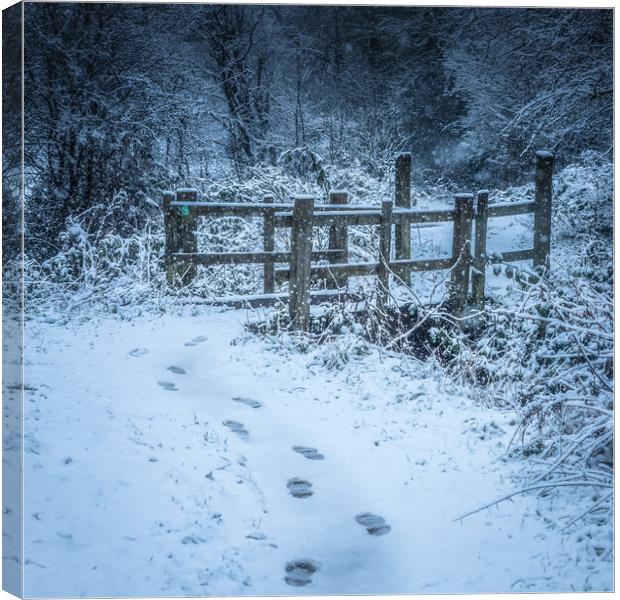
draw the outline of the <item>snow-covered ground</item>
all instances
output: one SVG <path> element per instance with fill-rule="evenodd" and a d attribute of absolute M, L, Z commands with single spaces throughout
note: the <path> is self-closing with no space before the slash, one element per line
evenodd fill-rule
<path fill-rule="evenodd" d="M 347 349 L 345 365 L 339 360 L 344 338 L 305 353 L 290 345 L 264 341 L 244 333 L 245 311 L 207 309 L 197 316 L 145 316 L 128 322 L 117 318 L 83 324 L 29 321 L 26 328 L 25 475 L 25 595 L 33 596 L 357 594 L 601 590 L 612 589 L 612 564 L 597 557 L 596 544 L 581 529 L 575 534 L 561 533 L 559 523 L 586 501 L 588 493 L 564 489 L 543 500 L 527 494 L 459 521 L 458 516 L 514 490 L 519 484 L 520 462 L 511 462 L 504 454 L 513 429 L 511 414 L 478 405 L 431 365 L 371 348 Z"/>

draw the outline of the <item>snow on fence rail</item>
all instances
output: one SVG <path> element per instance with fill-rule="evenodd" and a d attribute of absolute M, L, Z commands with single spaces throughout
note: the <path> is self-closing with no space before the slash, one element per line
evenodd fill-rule
<path fill-rule="evenodd" d="M 549 269 L 553 156 L 547 152 L 537 152 L 536 158 L 535 200 L 489 205 L 487 191 L 478 191 L 476 195 L 468 193 L 455 194 L 454 208 L 423 210 L 411 208 L 411 154 L 401 154 L 396 161 L 395 202 L 383 200 L 381 207 L 349 205 L 347 192 L 331 191 L 327 204 L 316 204 L 313 196 L 295 196 L 293 204 L 277 204 L 269 196 L 261 203 L 222 203 L 198 201 L 197 190 L 185 189 L 164 193 L 165 261 L 168 284 L 189 284 L 197 275 L 197 266 L 258 263 L 264 265 L 264 295 L 230 299 L 231 304 L 270 305 L 288 298 L 290 320 L 300 331 L 308 328 L 310 302 L 332 298 L 345 299 L 348 277 L 372 275 L 377 276 L 377 302 L 379 306 L 387 305 L 389 294 L 389 277 L 392 273 L 408 283 L 413 272 L 451 269 L 448 308 L 456 316 L 461 316 L 468 300 L 478 305 L 484 303 L 486 266 L 491 263 L 532 260 L 535 268 L 544 271 Z M 196 233 L 198 217 L 237 217 L 258 216 L 263 218 L 263 252 L 199 253 Z M 534 213 L 533 248 L 488 255 L 486 246 L 488 218 Z M 452 256 L 446 259 L 416 260 L 411 258 L 411 224 L 453 222 Z M 380 229 L 378 257 L 375 262 L 353 263 L 348 262 L 348 226 L 375 225 Z M 329 245 L 326 251 L 312 251 L 312 227 L 329 227 Z M 275 228 L 291 228 L 291 251 L 275 252 Z M 326 279 L 328 290 L 310 292 L 312 279 Z M 275 294 L 276 285 L 286 281 L 290 284 L 288 294 Z M 320 266 L 311 264 L 320 260 L 329 261 L 328 265 Z M 277 263 L 288 263 L 288 267 L 275 269 Z M 394 257 L 390 256 L 394 237 Z"/>

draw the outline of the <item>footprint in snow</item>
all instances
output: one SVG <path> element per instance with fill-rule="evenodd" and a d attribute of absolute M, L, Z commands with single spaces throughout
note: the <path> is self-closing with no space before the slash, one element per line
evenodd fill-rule
<path fill-rule="evenodd" d="M 170 366 L 166 369 L 168 370 L 175 374 L 180 374 L 178 375 L 186 374 L 186 372 L 183 368 L 175 366 Z"/>
<path fill-rule="evenodd" d="M 297 445 L 292 447 L 292 450 L 302 455 L 306 458 L 312 460 L 324 460 L 324 455 L 318 452 L 316 448 Z"/>
<path fill-rule="evenodd" d="M 178 389 L 174 383 L 173 382 L 163 381 L 158 381 L 157 384 L 165 390 L 170 391 L 178 391 Z"/>
<path fill-rule="evenodd" d="M 129 356 L 130 355 L 134 357 L 140 357 L 145 355 L 149 353 L 149 350 L 145 348 L 135 348 L 129 352 Z"/>
<path fill-rule="evenodd" d="M 305 480 L 298 478 L 293 478 L 288 481 L 287 487 L 293 497 L 298 498 L 305 498 L 309 497 L 313 495 L 312 484 Z"/>
<path fill-rule="evenodd" d="M 262 406 L 262 402 L 259 401 L 254 399 L 243 397 L 233 397 L 232 400 L 236 402 L 245 404 L 251 407 L 252 408 L 258 408 Z"/>
<path fill-rule="evenodd" d="M 244 439 L 248 437 L 249 433 L 245 428 L 244 424 L 233 420 L 227 420 L 223 422 L 224 426 L 228 427 L 231 431 L 235 433 L 240 437 Z"/>
<path fill-rule="evenodd" d="M 190 341 L 185 343 L 185 346 L 190 347 L 198 345 L 200 343 L 204 342 L 208 340 L 208 336 L 202 335 L 201 336 L 197 336 Z"/>
<path fill-rule="evenodd" d="M 357 514 L 355 520 L 361 525 L 365 527 L 370 535 L 377 536 L 386 535 L 391 530 L 391 526 L 386 523 L 384 518 L 369 512 Z"/>
<path fill-rule="evenodd" d="M 288 562 L 285 567 L 286 576 L 285 577 L 285 582 L 289 585 L 297 587 L 301 587 L 311 583 L 311 576 L 318 570 L 318 566 L 313 561 L 304 559 Z"/>

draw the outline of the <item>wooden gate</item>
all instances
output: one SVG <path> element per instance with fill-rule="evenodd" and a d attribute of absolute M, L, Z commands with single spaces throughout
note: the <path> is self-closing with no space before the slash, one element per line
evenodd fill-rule
<path fill-rule="evenodd" d="M 290 321 L 296 329 L 307 330 L 310 304 L 332 298 L 345 298 L 348 277 L 373 275 L 377 276 L 377 303 L 380 309 L 388 304 L 390 274 L 408 283 L 415 272 L 450 269 L 448 308 L 455 317 L 461 317 L 468 300 L 479 306 L 484 302 L 486 266 L 495 262 L 531 261 L 540 274 L 549 270 L 553 158 L 549 152 L 538 152 L 536 156 L 535 199 L 501 204 L 489 204 L 487 191 L 455 194 L 453 207 L 435 210 L 422 210 L 411 207 L 411 154 L 401 154 L 396 161 L 395 201 L 384 200 L 380 207 L 351 205 L 346 191 L 331 191 L 326 204 L 317 204 L 312 196 L 295 196 L 291 204 L 274 203 L 270 196 L 257 203 L 229 203 L 200 201 L 196 190 L 184 189 L 164 193 L 165 263 L 168 283 L 187 285 L 197 276 L 197 266 L 256 263 L 263 264 L 263 294 L 230 301 L 253 306 L 274 304 L 288 299 Z M 263 250 L 257 252 L 199 253 L 196 234 L 198 217 L 263 217 Z M 533 246 L 529 249 L 504 252 L 490 256 L 487 252 L 487 226 L 489 218 L 534 213 Z M 417 261 L 411 257 L 411 225 L 453 221 L 452 257 Z M 379 227 L 379 250 L 375 262 L 349 263 L 348 227 L 372 224 Z M 329 248 L 324 251 L 313 251 L 313 227 L 329 227 Z M 275 252 L 275 228 L 288 228 L 291 232 L 290 252 Z M 327 289 L 311 292 L 311 282 L 318 277 L 327 281 Z M 275 286 L 288 281 L 288 293 L 275 293 Z M 328 261 L 328 265 L 312 265 L 317 261 Z M 277 263 L 289 265 L 276 269 Z"/>

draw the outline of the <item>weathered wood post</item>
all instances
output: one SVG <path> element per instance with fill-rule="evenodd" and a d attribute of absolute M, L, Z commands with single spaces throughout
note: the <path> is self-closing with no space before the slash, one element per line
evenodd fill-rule
<path fill-rule="evenodd" d="M 176 252 L 191 254 L 197 254 L 197 238 L 196 233 L 197 221 L 196 214 L 191 210 L 190 206 L 177 206 L 175 220 L 176 224 L 177 246 Z M 182 285 L 187 286 L 196 278 L 197 272 L 197 268 L 193 256 L 181 259 L 175 260 L 175 275 L 179 278 Z M 189 203 L 197 201 L 198 192 L 194 189 L 178 189 L 176 192 L 176 201 Z"/>
<path fill-rule="evenodd" d="M 166 281 L 169 286 L 173 286 L 175 279 L 175 268 L 173 254 L 178 246 L 177 237 L 176 212 L 171 206 L 171 202 L 175 199 L 175 194 L 171 191 L 165 191 L 163 194 L 163 203 L 164 227 L 165 236 L 164 257 L 164 263 L 166 275 Z"/>
<path fill-rule="evenodd" d="M 548 272 L 550 268 L 551 230 L 552 202 L 552 185 L 554 158 L 552 153 L 540 150 L 536 155 L 535 198 L 536 205 L 534 216 L 534 252 L 533 261 L 534 267 Z"/>
<path fill-rule="evenodd" d="M 484 303 L 485 293 L 486 269 L 486 245 L 488 217 L 488 191 L 482 190 L 477 193 L 477 200 L 475 220 L 475 240 L 472 279 L 472 284 L 473 300 L 476 305 L 481 305 Z"/>
<path fill-rule="evenodd" d="M 294 201 L 292 225 L 289 294 L 289 315 L 291 326 L 299 331 L 307 331 L 309 322 L 311 260 L 314 200 L 312 196 L 295 196 Z"/>
<path fill-rule="evenodd" d="M 452 255 L 455 262 L 451 272 L 449 303 L 450 311 L 459 318 L 463 314 L 468 295 L 470 266 L 471 262 L 470 249 L 472 228 L 473 206 L 473 195 L 468 193 L 455 195 L 455 213 L 453 237 Z"/>
<path fill-rule="evenodd" d="M 274 236 L 275 232 L 274 211 L 270 210 L 265 210 L 263 214 L 263 250 L 266 252 L 273 252 L 275 247 L 275 240 Z M 275 289 L 275 266 L 273 262 L 264 262 L 264 293 L 267 294 L 273 293 Z M 274 200 L 272 196 L 265 196 L 263 200 L 264 204 L 273 204 Z"/>
<path fill-rule="evenodd" d="M 397 208 L 411 208 L 411 183 L 412 155 L 409 153 L 402 153 L 396 158 L 395 173 L 395 201 L 394 203 Z M 396 259 L 411 259 L 411 224 L 407 221 L 395 224 L 395 255 Z M 411 272 L 405 276 L 405 282 L 410 283 Z"/>
<path fill-rule="evenodd" d="M 337 257 L 330 258 L 329 262 L 333 263 L 338 262 L 344 263 L 348 262 L 348 229 L 346 225 L 331 225 L 329 231 L 329 250 L 336 250 L 340 251 Z M 349 204 L 348 193 L 344 191 L 331 191 L 329 195 L 328 204 Z M 347 287 L 349 278 L 345 275 L 340 275 L 326 281 L 326 287 L 330 289 Z"/>
<path fill-rule="evenodd" d="M 383 201 L 381 208 L 380 235 L 379 242 L 379 263 L 377 273 L 377 308 L 382 311 L 387 307 L 389 298 L 389 266 L 391 250 L 392 234 L 392 217 L 393 203 L 390 201 Z"/>

